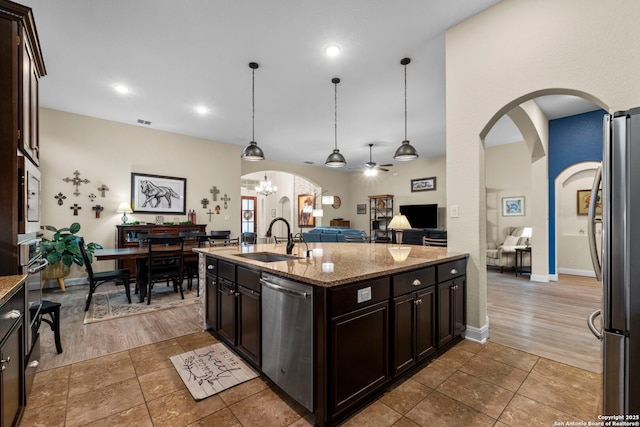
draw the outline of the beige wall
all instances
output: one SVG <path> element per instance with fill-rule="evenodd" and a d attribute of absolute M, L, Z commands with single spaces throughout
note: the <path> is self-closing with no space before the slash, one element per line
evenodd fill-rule
<path fill-rule="evenodd" d="M 115 225 L 121 223 L 121 214 L 114 212 L 121 201 L 130 201 L 131 172 L 136 172 L 187 178 L 187 209 L 195 209 L 197 213 L 197 222 L 207 224 L 207 229 L 231 229 L 236 236 L 239 230 L 240 172 L 240 147 L 161 131 L 42 108 L 40 112 L 40 130 L 42 189 L 42 214 L 41 223 L 58 227 L 67 227 L 74 222 L 79 222 L 82 228 L 79 234 L 88 242 L 97 242 L 108 248 L 115 245 Z M 231 199 L 226 210 L 222 209 L 221 215 L 214 215 L 210 223 L 200 202 L 202 198 L 210 198 L 209 190 L 215 185 L 220 189 L 219 197 L 226 193 Z M 75 188 L 71 183 L 62 182 L 64 177 L 72 178 L 75 170 L 79 170 L 81 179 L 88 179 L 91 183 L 79 185 L 80 196 L 73 195 Z M 155 221 L 155 215 L 133 213 L 128 215 L 131 221 Z M 100 219 L 96 219 L 91 207 L 99 204 L 105 208 Z M 99 262 L 94 267 L 97 271 L 114 267 L 112 262 Z M 63 205 L 59 207 L 54 196 L 61 192 L 67 197 Z M 110 189 L 103 199 L 97 189 L 103 183 Z M 82 207 L 77 217 L 69 207 L 75 203 Z M 164 218 L 169 221 L 176 216 L 186 221 L 186 215 L 167 214 Z M 98 196 L 93 203 L 88 197 L 91 192 Z"/>
<path fill-rule="evenodd" d="M 621 0 L 606 2 L 598 0 L 560 0 L 549 2 L 530 0 L 512 0 L 503 2 L 448 30 L 446 35 L 447 139 L 447 203 L 459 205 L 460 217 L 448 223 L 450 249 L 468 252 L 471 256 L 468 269 L 468 321 L 472 329 L 486 331 L 485 212 L 484 152 L 482 137 L 498 118 L 525 100 L 549 93 L 565 93 L 583 95 L 608 111 L 630 108 L 637 104 L 640 84 L 635 71 L 640 69 L 640 53 L 636 41 L 639 35 L 640 3 L 634 0 Z"/>

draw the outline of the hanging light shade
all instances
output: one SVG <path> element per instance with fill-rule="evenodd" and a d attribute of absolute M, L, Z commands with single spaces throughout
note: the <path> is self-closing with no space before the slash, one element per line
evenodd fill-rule
<path fill-rule="evenodd" d="M 407 138 L 407 72 L 406 67 L 410 62 L 410 58 L 403 58 L 400 62 L 404 67 L 404 139 L 400 147 L 395 151 L 394 159 L 400 161 L 409 161 L 418 158 L 418 154 L 415 148 L 412 146 Z"/>
<path fill-rule="evenodd" d="M 252 70 L 252 139 L 249 145 L 243 150 L 242 155 L 242 159 L 249 161 L 259 161 L 265 159 L 264 154 L 262 150 L 255 141 L 255 78 L 254 80 L 255 71 L 259 66 L 259 64 L 254 62 L 250 62 L 249 66 Z"/>
<path fill-rule="evenodd" d="M 331 80 L 334 85 L 334 143 L 335 143 L 333 152 L 329 155 L 325 163 L 326 166 L 331 167 L 343 167 L 346 165 L 346 161 L 343 155 L 339 151 L 337 147 L 337 84 L 341 82 L 339 78 L 334 78 Z"/>

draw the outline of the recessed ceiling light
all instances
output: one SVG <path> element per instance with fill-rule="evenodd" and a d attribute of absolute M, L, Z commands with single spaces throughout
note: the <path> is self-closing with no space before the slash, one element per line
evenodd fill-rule
<path fill-rule="evenodd" d="M 120 84 L 116 84 L 114 87 L 114 88 L 118 93 L 125 94 L 130 92 L 130 90 L 129 88 L 125 86 Z"/>
<path fill-rule="evenodd" d="M 339 55 L 341 52 L 341 47 L 335 44 L 329 44 L 331 45 L 327 45 L 324 49 L 325 54 L 328 56 L 333 57 Z"/>
<path fill-rule="evenodd" d="M 197 113 L 198 113 L 202 115 L 206 114 L 208 111 L 208 109 L 204 106 L 197 106 L 195 109 Z"/>

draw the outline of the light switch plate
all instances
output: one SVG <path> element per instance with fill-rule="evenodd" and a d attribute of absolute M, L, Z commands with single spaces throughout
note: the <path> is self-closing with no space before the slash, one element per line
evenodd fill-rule
<path fill-rule="evenodd" d="M 360 303 L 365 302 L 371 300 L 372 296 L 371 295 L 371 287 L 368 287 L 360 289 L 357 292 L 357 302 Z"/>
<path fill-rule="evenodd" d="M 451 205 L 450 208 L 450 217 L 453 218 L 458 218 L 459 214 L 459 212 L 458 205 Z"/>

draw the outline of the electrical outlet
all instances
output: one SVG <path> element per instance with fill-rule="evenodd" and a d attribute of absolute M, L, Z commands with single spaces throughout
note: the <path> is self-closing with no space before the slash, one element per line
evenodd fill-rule
<path fill-rule="evenodd" d="M 459 212 L 458 205 L 451 205 L 450 208 L 450 217 L 453 218 L 458 218 L 459 214 Z"/>
<path fill-rule="evenodd" d="M 224 218 L 225 221 L 228 221 L 229 219 L 229 215 L 225 215 Z"/>

